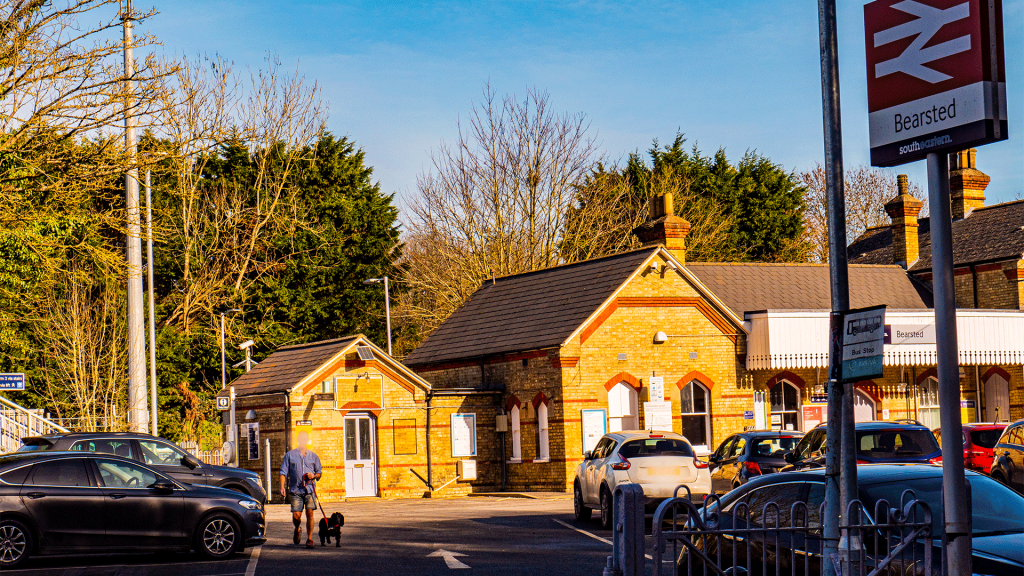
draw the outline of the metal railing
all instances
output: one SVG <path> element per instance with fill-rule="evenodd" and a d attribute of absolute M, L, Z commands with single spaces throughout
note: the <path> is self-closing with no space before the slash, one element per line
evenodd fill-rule
<path fill-rule="evenodd" d="M 3 397 L 0 397 L 0 453 L 8 453 L 17 451 L 22 445 L 22 438 L 65 432 L 69 430 L 61 426 L 44 416 L 41 410 L 25 408 Z"/>
<path fill-rule="evenodd" d="M 890 508 L 888 502 L 880 500 L 869 515 L 859 501 L 852 501 L 846 518 L 863 520 L 841 524 L 845 547 L 840 550 L 840 557 L 824 558 L 821 520 L 824 516 L 824 505 L 809 508 L 804 501 L 781 507 L 777 502 L 751 503 L 740 499 L 722 506 L 717 496 L 711 496 L 703 507 L 698 507 L 687 497 L 672 498 L 660 503 L 652 522 L 652 548 L 648 556 L 644 543 L 644 497 L 641 487 L 634 485 L 620 485 L 614 494 L 613 555 L 604 571 L 605 576 L 677 575 L 682 576 L 821 576 L 824 561 L 834 563 L 838 573 L 850 576 L 932 576 L 941 572 L 933 562 L 932 515 L 926 503 L 916 500 L 911 490 L 905 491 L 897 508 Z"/>

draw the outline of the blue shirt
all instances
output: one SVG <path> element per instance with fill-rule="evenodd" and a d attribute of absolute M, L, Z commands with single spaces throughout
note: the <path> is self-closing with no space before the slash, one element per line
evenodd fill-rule
<path fill-rule="evenodd" d="M 307 449 L 304 457 L 299 449 L 293 449 L 285 454 L 280 470 L 280 475 L 287 477 L 288 493 L 303 495 L 308 493 L 302 477 L 307 473 L 320 474 L 322 470 L 320 459 L 313 451 Z"/>

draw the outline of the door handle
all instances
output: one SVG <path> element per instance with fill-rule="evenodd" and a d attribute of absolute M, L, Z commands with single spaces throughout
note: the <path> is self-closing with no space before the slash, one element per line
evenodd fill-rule
<path fill-rule="evenodd" d="M 27 497 L 34 500 L 34 499 L 38 499 L 46 497 L 47 493 L 37 492 L 32 492 L 25 495 L 27 496 Z"/>
<path fill-rule="evenodd" d="M 128 495 L 127 494 L 121 493 L 112 493 L 108 495 L 110 496 L 110 498 L 115 500 L 124 498 Z"/>

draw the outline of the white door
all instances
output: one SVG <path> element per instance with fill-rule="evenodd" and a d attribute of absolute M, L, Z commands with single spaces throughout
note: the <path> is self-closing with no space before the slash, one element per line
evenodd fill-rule
<path fill-rule="evenodd" d="M 855 390 L 854 397 L 854 410 L 855 422 L 866 422 L 876 420 L 876 407 L 874 401 L 863 392 L 859 390 Z"/>
<path fill-rule="evenodd" d="M 345 417 L 344 424 L 345 464 L 345 480 L 346 496 L 351 497 L 372 497 L 377 495 L 376 480 L 377 476 L 376 455 L 376 432 L 374 419 L 368 415 L 354 415 Z"/>
<path fill-rule="evenodd" d="M 985 397 L 985 408 L 986 420 L 992 422 L 1005 421 L 1009 421 L 1009 394 L 1008 383 L 1000 374 L 993 374 L 985 383 L 984 387 Z"/>
<path fill-rule="evenodd" d="M 619 382 L 608 392 L 609 412 L 609 431 L 638 430 L 638 398 L 637 391 L 631 386 L 624 382 Z"/>

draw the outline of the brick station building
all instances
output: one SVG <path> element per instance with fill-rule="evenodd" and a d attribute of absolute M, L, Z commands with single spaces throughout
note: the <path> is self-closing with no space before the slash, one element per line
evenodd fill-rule
<path fill-rule="evenodd" d="M 275 465 L 301 423 L 313 428 L 313 442 L 326 467 L 323 497 L 451 495 L 498 490 L 569 490 L 582 455 L 606 431 L 652 427 L 653 421 L 667 422 L 705 454 L 737 430 L 771 428 L 807 430 L 827 418 L 823 386 L 827 370 L 829 275 L 825 264 L 693 263 L 686 261 L 687 221 L 674 214 L 671 196 L 652 199 L 652 219 L 636 230 L 642 249 L 489 281 L 400 364 L 361 336 L 280 349 L 235 383 L 240 419 L 252 407 L 265 437 L 270 436 Z M 986 176 L 977 170 L 973 150 L 956 156 L 951 174 L 963 417 L 967 421 L 1024 418 L 1024 201 L 984 207 Z M 918 219 L 921 203 L 907 194 L 902 185 L 886 208 L 893 224 L 869 230 L 849 247 L 851 306 L 888 305 L 886 321 L 894 337 L 884 350 L 884 377 L 855 384 L 856 417 L 861 420 L 913 418 L 938 427 L 928 219 Z M 370 349 L 372 360 L 362 358 L 359 348 Z M 241 464 L 263 470 L 243 456 Z"/>

